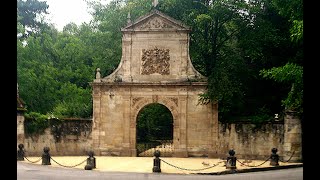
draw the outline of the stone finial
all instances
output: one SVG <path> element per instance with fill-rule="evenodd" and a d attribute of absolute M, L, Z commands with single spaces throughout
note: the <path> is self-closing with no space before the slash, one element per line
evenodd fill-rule
<path fill-rule="evenodd" d="M 278 149 L 277 151 L 277 148 L 272 148 L 271 152 L 272 152 L 271 156 L 270 157 L 270 165 L 273 166 L 279 166 L 279 155 L 277 153 Z"/>
<path fill-rule="evenodd" d="M 236 169 L 236 162 L 237 158 L 233 155 L 235 155 L 235 151 L 232 149 L 230 150 L 229 151 L 229 157 L 227 157 L 226 168 L 229 169 L 233 170 Z"/>
<path fill-rule="evenodd" d="M 161 171 L 161 159 L 159 158 L 160 156 L 160 151 L 158 150 L 157 149 L 154 153 L 155 158 L 154 159 L 153 163 L 153 167 L 152 171 L 155 172 L 160 173 Z"/>
<path fill-rule="evenodd" d="M 154 8 L 158 5 L 158 0 L 153 0 L 152 4 Z"/>
<path fill-rule="evenodd" d="M 96 71 L 96 79 L 101 79 L 100 68 L 97 68 Z"/>
<path fill-rule="evenodd" d="M 93 151 L 89 151 L 88 154 L 89 157 L 87 159 L 87 165 L 85 166 L 85 170 L 91 170 L 95 168 L 96 168 L 96 160 L 94 156 L 94 152 Z"/>
<path fill-rule="evenodd" d="M 24 145 L 23 144 L 19 144 L 18 147 L 19 149 L 17 153 L 17 160 L 20 161 L 24 161 L 25 152 L 24 149 Z"/>
<path fill-rule="evenodd" d="M 42 165 L 51 165 L 50 158 L 51 160 L 51 157 L 50 152 L 49 154 L 50 148 L 49 147 L 45 147 L 43 148 L 42 161 Z"/>
<path fill-rule="evenodd" d="M 128 12 L 127 19 L 127 23 L 129 26 L 132 22 L 131 21 L 131 17 L 130 12 Z"/>

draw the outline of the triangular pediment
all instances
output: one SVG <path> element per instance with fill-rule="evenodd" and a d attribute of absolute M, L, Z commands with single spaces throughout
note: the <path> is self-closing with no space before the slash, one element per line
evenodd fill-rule
<path fill-rule="evenodd" d="M 154 31 L 171 30 L 178 31 L 176 30 L 187 31 L 191 31 L 190 27 L 186 26 L 182 22 L 172 18 L 164 14 L 157 10 L 153 10 L 148 14 L 139 18 L 135 21 L 131 23 L 129 23 L 126 27 L 122 28 L 122 31 Z"/>

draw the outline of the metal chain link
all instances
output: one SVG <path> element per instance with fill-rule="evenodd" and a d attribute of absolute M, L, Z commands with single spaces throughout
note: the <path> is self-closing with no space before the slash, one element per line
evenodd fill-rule
<path fill-rule="evenodd" d="M 243 165 L 249 167 L 257 167 L 262 165 L 268 161 L 271 157 L 270 157 L 267 159 L 262 163 L 256 166 L 253 166 L 247 165 L 241 162 L 237 159 L 238 162 Z"/>
<path fill-rule="evenodd" d="M 293 156 L 295 152 L 295 150 L 294 150 L 290 157 L 287 161 L 283 161 L 279 160 L 281 162 L 286 163 L 290 161 Z"/>
<path fill-rule="evenodd" d="M 52 160 L 59 165 L 65 167 L 72 168 L 80 165 L 84 163 L 84 161 L 85 163 L 87 159 L 86 159 L 80 163 L 73 166 L 69 166 L 63 165 L 59 163 L 56 161 L 51 157 L 51 161 Z"/>
<path fill-rule="evenodd" d="M 200 169 L 188 169 L 179 167 L 169 163 L 161 159 L 160 160 L 167 164 L 171 166 L 182 170 L 193 171 L 199 171 L 209 169 L 214 167 L 221 163 L 222 162 L 218 162 L 217 164 L 215 164 L 212 166 Z"/>
<path fill-rule="evenodd" d="M 25 158 L 31 163 L 35 163 L 39 162 L 42 158 L 43 157 L 39 157 L 41 158 L 35 161 L 30 161 L 25 155 L 24 159 Z"/>

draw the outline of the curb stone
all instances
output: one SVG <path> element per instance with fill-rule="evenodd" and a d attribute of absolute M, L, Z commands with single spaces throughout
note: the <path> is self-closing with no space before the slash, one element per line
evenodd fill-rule
<path fill-rule="evenodd" d="M 252 172 L 267 171 L 271 170 L 286 169 L 292 168 L 303 167 L 303 164 L 296 164 L 292 165 L 278 166 L 268 167 L 258 168 L 244 169 L 240 169 L 228 170 L 220 172 L 204 173 L 195 173 L 193 174 L 204 175 L 223 175 L 228 174 L 243 173 Z"/>

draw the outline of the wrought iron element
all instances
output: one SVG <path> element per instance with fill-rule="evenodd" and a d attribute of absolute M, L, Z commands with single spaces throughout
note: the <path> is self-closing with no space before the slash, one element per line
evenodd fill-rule
<path fill-rule="evenodd" d="M 31 163 L 35 163 L 39 162 L 42 158 L 41 156 L 38 160 L 34 161 L 29 160 L 27 157 L 25 157 L 27 160 L 28 161 Z"/>
<path fill-rule="evenodd" d="M 171 166 L 181 170 L 192 171 L 200 171 L 208 169 L 215 167 L 224 161 L 218 162 L 218 163 L 208 167 L 199 169 L 192 169 L 182 168 L 169 163 L 162 159 L 160 160 L 167 164 Z"/>
<path fill-rule="evenodd" d="M 236 169 L 236 162 L 237 158 L 233 155 L 235 155 L 235 151 L 232 149 L 230 150 L 229 151 L 229 155 L 231 156 L 227 157 L 226 168 L 229 169 Z"/>
<path fill-rule="evenodd" d="M 89 151 L 88 154 L 89 157 L 87 159 L 87 165 L 85 166 L 85 170 L 91 170 L 95 168 L 96 168 L 96 160 L 94 156 L 94 152 L 93 151 Z"/>
<path fill-rule="evenodd" d="M 289 159 L 285 161 L 278 160 L 281 162 L 286 163 L 290 161 L 293 156 L 295 152 L 295 150 L 294 150 L 291 155 Z"/>
<path fill-rule="evenodd" d="M 51 157 L 52 161 L 53 161 L 57 164 L 63 167 L 72 168 L 80 165 L 84 163 L 85 161 L 86 163 L 86 159 L 83 161 L 75 165 L 71 166 L 63 165 L 59 163 L 52 158 Z"/>
<path fill-rule="evenodd" d="M 278 149 L 277 151 L 277 148 L 272 148 L 271 152 L 272 152 L 271 156 L 270 157 L 270 165 L 273 166 L 279 166 L 279 155 L 277 153 Z"/>
<path fill-rule="evenodd" d="M 43 151 L 44 151 L 42 155 L 42 165 L 51 165 L 51 162 L 50 161 L 51 157 L 49 153 L 50 149 L 49 147 L 44 147 Z"/>
<path fill-rule="evenodd" d="M 270 157 L 267 158 L 269 159 L 267 159 L 262 163 L 258 165 L 254 166 L 243 164 L 245 163 L 238 161 L 240 160 L 237 160 L 241 165 L 249 167 L 256 167 L 260 166 L 264 164 L 268 161 L 269 161 Z"/>
<path fill-rule="evenodd" d="M 172 157 L 174 147 L 173 145 L 173 141 L 171 140 L 156 140 L 158 141 L 148 142 L 138 142 L 137 145 L 137 156 L 142 157 L 153 157 L 154 152 L 158 149 L 161 153 L 161 157 Z"/>
<path fill-rule="evenodd" d="M 24 161 L 25 152 L 24 149 L 24 145 L 23 144 L 19 144 L 18 146 L 19 150 L 17 152 L 17 161 Z"/>
<path fill-rule="evenodd" d="M 153 167 L 152 171 L 155 172 L 161 172 L 161 161 L 159 157 L 160 157 L 160 151 L 158 150 L 157 149 L 154 153 L 155 159 L 154 157 L 153 163 Z"/>

